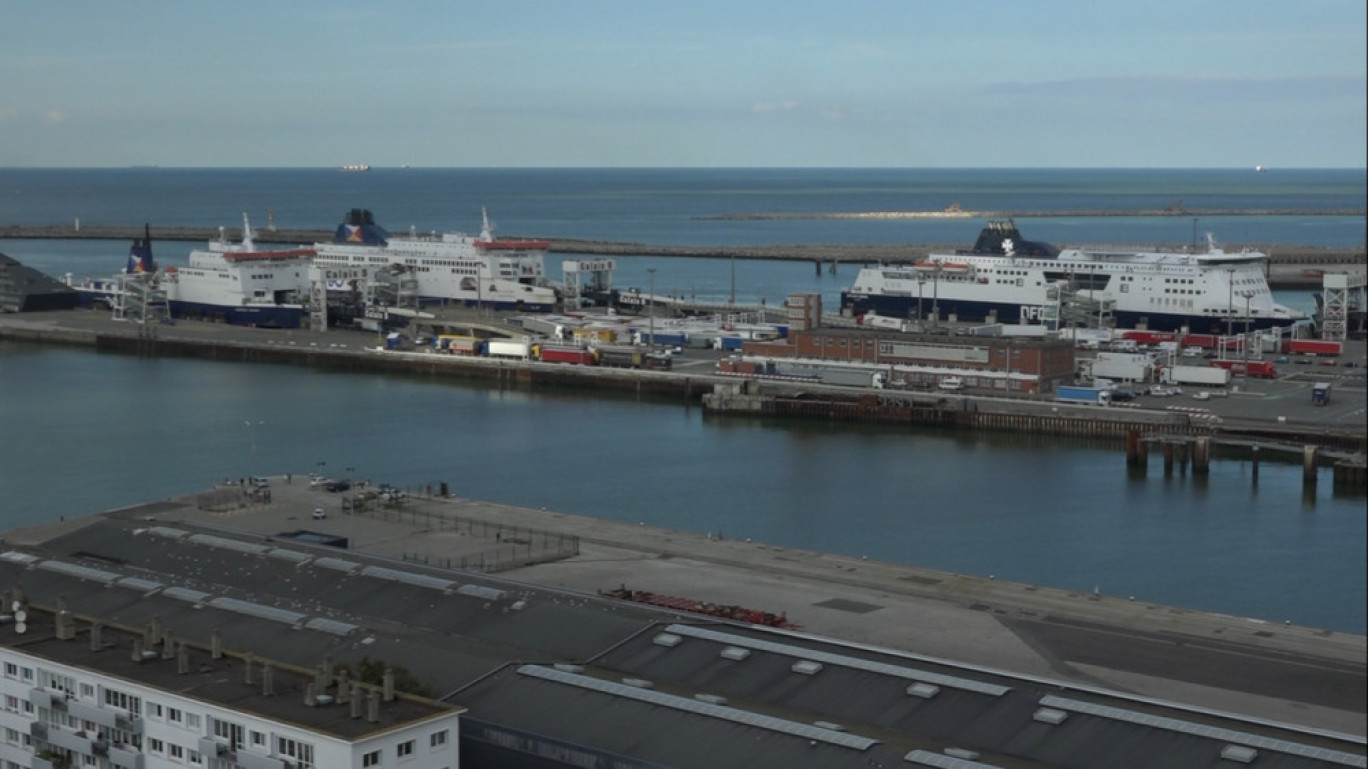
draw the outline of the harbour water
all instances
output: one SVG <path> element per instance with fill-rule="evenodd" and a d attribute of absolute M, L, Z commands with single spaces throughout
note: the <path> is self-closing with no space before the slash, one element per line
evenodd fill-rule
<path fill-rule="evenodd" d="M 457 495 L 1361 633 L 1365 632 L 1367 542 L 1363 499 L 1335 497 L 1327 480 L 1304 492 L 1299 466 L 1265 460 L 1255 485 L 1248 462 L 1232 459 L 1214 462 L 1209 479 L 1164 475 L 1156 464 L 1145 479 L 1128 478 L 1119 447 L 1017 436 L 711 418 L 679 403 L 556 391 L 531 393 L 416 379 L 277 366 L 149 359 L 0 342 L 0 528 L 58 519 L 200 489 L 228 477 L 280 472 L 365 476 L 416 487 L 446 482 Z M 100 212 L 87 221 L 231 225 L 245 208 L 258 220 L 272 210 L 281 226 L 328 227 L 348 206 L 419 212 L 420 228 L 474 228 L 480 203 L 508 222 L 507 233 L 641 242 L 877 242 L 879 230 L 849 222 L 766 222 L 758 233 L 748 224 L 693 218 L 748 206 L 757 211 L 844 208 L 862 187 L 886 183 L 884 173 L 829 175 L 823 188 L 791 192 L 781 181 L 796 172 L 733 172 L 731 189 L 694 182 L 704 172 L 620 172 L 637 185 L 617 195 L 600 188 L 597 172 L 581 171 L 585 192 L 573 184 L 576 172 L 449 172 L 452 192 L 435 202 L 421 186 L 374 200 L 364 187 L 399 172 L 257 171 L 46 172 L 61 177 L 43 205 L 11 206 L 14 171 L 0 171 L 4 218 L 27 224 L 70 220 L 73 207 Z M 108 273 L 121 265 L 127 244 L 0 240 L 1 251 L 49 272 Z M 647 267 L 656 268 L 657 290 L 726 294 L 733 266 L 727 260 L 620 259 L 619 285 L 644 285 Z M 792 289 L 834 294 L 854 275 L 817 275 L 810 264 L 744 263 L 735 265 L 737 299 L 777 300 Z M 1112 236 L 1106 221 L 1078 221 L 1085 241 L 1173 242 L 1186 240 L 1191 221 L 1119 222 L 1150 237 Z M 117 196 L 102 175 L 185 175 L 185 206 L 170 191 Z M 1260 220 L 1261 242 L 1301 243 L 1341 227 L 1318 216 L 1280 228 Z M 973 237 L 978 222 L 935 223 L 950 230 L 918 231 L 909 222 L 901 239 L 918 242 L 962 242 Z M 1133 182 L 1133 195 L 1182 197 L 1191 206 L 1198 192 L 1153 190 L 1145 171 Z M 1363 217 L 1326 236 L 1326 246 L 1362 242 Z M 489 201 L 465 186 L 487 174 L 503 185 Z M 1032 238 L 1074 240 L 1056 234 L 1062 222 L 1031 221 Z M 157 257 L 169 265 L 189 252 L 190 244 L 158 244 Z M 870 210 L 904 210 L 882 197 L 848 205 Z M 299 211 L 276 202 L 276 186 L 293 188 Z M 1125 179 L 1093 177 L 1094 186 L 1125 190 Z M 249 176 L 286 181 L 239 191 Z M 1289 208 L 1307 195 L 1270 199 L 1266 207 Z M 969 198 L 961 186 L 941 189 L 941 197 Z M 1207 221 L 1220 237 L 1230 220 Z"/>

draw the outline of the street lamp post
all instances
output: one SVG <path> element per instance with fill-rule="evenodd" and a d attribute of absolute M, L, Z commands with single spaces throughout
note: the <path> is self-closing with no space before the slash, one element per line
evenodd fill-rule
<path fill-rule="evenodd" d="M 926 279 L 924 275 L 918 274 L 917 279 L 919 289 L 918 294 L 917 320 L 919 324 L 923 321 L 923 294 L 924 284 Z"/>
<path fill-rule="evenodd" d="M 1233 286 L 1235 269 L 1227 269 L 1228 277 L 1228 299 L 1227 324 L 1227 332 L 1226 336 L 1229 337 L 1233 335 Z"/>
<path fill-rule="evenodd" d="M 653 349 L 655 344 L 654 323 L 654 275 L 656 268 L 648 268 L 648 319 L 649 343 Z"/>
<path fill-rule="evenodd" d="M 938 293 L 938 286 L 942 265 L 940 262 L 936 262 L 933 284 L 933 319 L 932 326 L 933 330 L 938 330 L 939 324 Z"/>
<path fill-rule="evenodd" d="M 735 256 L 734 253 L 731 257 L 731 273 L 730 298 L 729 305 L 735 305 L 736 287 L 736 274 L 735 269 L 736 263 Z"/>

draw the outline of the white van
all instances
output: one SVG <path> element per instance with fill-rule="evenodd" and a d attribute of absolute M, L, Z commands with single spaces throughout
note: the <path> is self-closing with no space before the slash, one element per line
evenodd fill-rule
<path fill-rule="evenodd" d="M 950 391 L 958 391 L 964 389 L 963 381 L 957 377 L 950 377 L 940 381 L 938 385 L 940 389 Z"/>
<path fill-rule="evenodd" d="M 255 488 L 264 488 L 269 487 L 269 478 L 258 476 L 253 476 L 248 479 L 249 485 Z"/>

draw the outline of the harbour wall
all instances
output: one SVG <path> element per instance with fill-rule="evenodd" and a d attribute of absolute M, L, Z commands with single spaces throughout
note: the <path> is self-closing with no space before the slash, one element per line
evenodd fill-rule
<path fill-rule="evenodd" d="M 1363 432 L 1264 424 L 1219 425 L 1183 411 L 1078 406 L 1032 399 L 890 390 L 871 392 L 815 384 L 750 380 L 703 371 L 664 371 L 599 367 L 521 360 L 389 351 L 337 341 L 340 337 L 328 333 L 297 332 L 287 337 L 275 332 L 194 322 L 183 327 L 118 323 L 87 309 L 0 316 L 0 339 L 86 347 L 101 351 L 143 356 L 175 356 L 234 362 L 303 365 L 337 371 L 383 372 L 477 382 L 518 389 L 562 388 L 658 399 L 702 407 L 710 414 L 966 429 L 1099 438 L 1121 444 L 1132 430 L 1192 435 L 1231 434 L 1314 444 L 1338 450 L 1365 451 Z"/>

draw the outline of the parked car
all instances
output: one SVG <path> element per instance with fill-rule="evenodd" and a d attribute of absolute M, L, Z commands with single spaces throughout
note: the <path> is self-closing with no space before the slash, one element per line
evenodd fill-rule
<path fill-rule="evenodd" d="M 352 485 L 346 481 L 331 481 L 326 484 L 325 490 L 329 492 L 339 492 L 348 490 Z"/>
<path fill-rule="evenodd" d="M 312 518 L 316 520 L 326 519 L 326 513 L 323 508 L 319 507 L 314 509 L 312 513 Z"/>
<path fill-rule="evenodd" d="M 1211 393 L 1208 391 L 1199 391 L 1192 396 L 1194 400 L 1203 401 L 1209 400 L 1211 397 Z"/>

